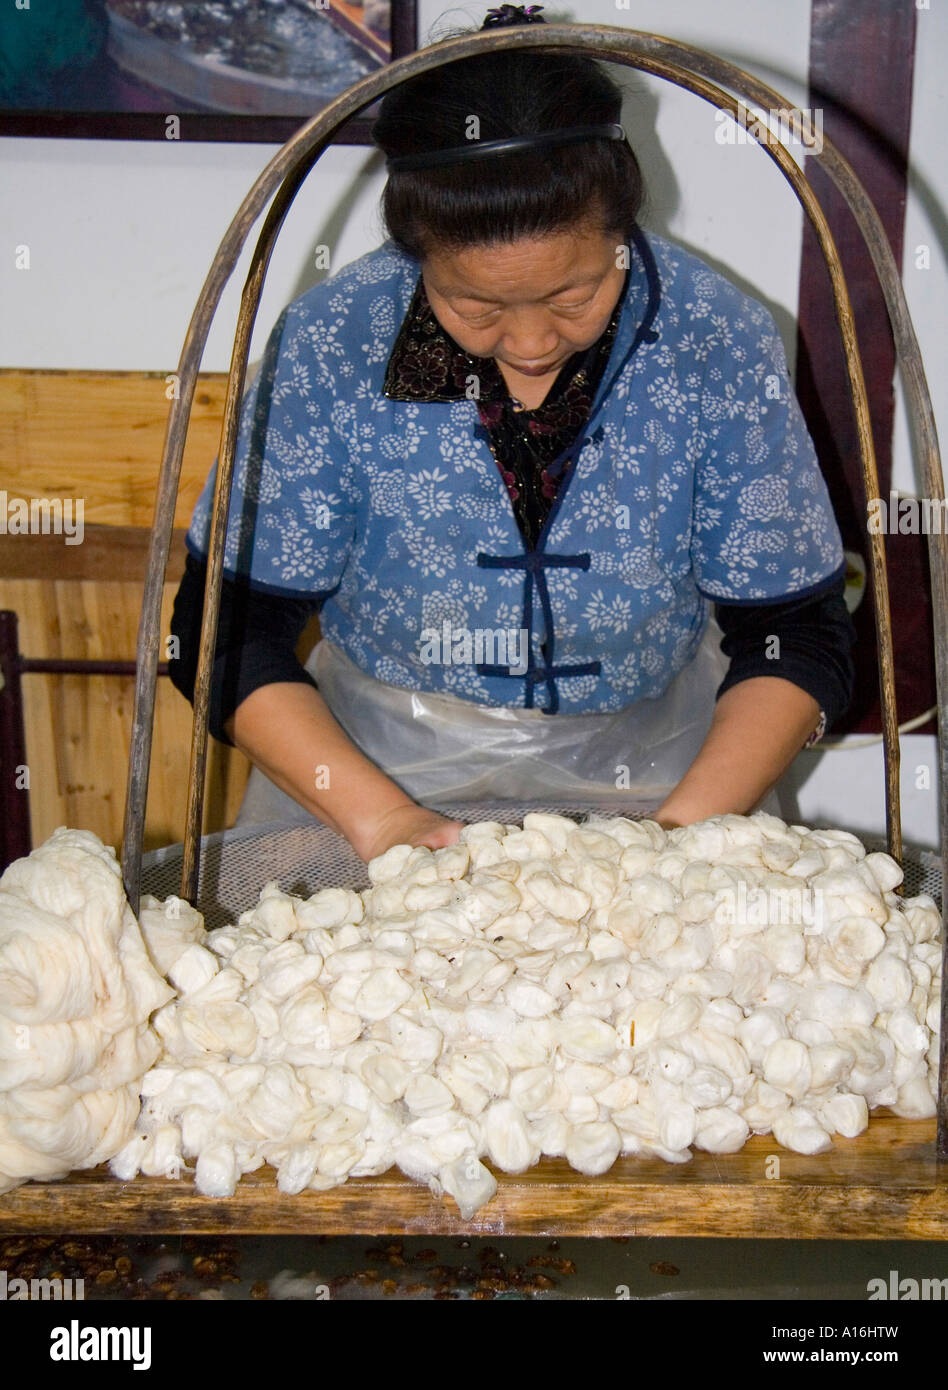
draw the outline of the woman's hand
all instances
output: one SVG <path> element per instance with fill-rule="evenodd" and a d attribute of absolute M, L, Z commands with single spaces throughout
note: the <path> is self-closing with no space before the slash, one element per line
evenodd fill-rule
<path fill-rule="evenodd" d="M 785 771 L 818 724 L 820 713 L 817 701 L 803 689 L 780 677 L 752 677 L 730 688 L 718 699 L 710 731 L 692 766 L 651 818 L 667 829 L 690 824 L 711 816 L 726 813 L 749 814 Z"/>
<path fill-rule="evenodd" d="M 336 721 L 318 690 L 300 683 L 274 683 L 257 689 L 239 705 L 225 728 L 234 743 L 281 789 L 348 841 L 365 862 L 398 843 L 435 848 L 456 843 L 462 824 L 418 805 L 355 746 Z"/>
<path fill-rule="evenodd" d="M 453 844 L 457 842 L 463 822 L 448 819 L 422 806 L 413 803 L 390 810 L 352 838 L 353 847 L 366 862 L 398 844 L 428 847 L 434 849 Z"/>

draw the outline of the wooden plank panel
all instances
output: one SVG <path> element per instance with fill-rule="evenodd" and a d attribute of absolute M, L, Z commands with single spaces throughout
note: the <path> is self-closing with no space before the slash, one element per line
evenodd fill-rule
<path fill-rule="evenodd" d="M 622 1159 L 604 1176 L 589 1178 L 573 1172 L 563 1160 L 547 1160 L 523 1175 L 498 1174 L 498 1193 L 473 1221 L 462 1222 L 455 1205 L 393 1171 L 379 1177 L 355 1179 L 325 1193 L 282 1194 L 270 1168 L 243 1177 L 233 1198 L 218 1201 L 197 1195 L 191 1179 L 142 1178 L 123 1184 L 101 1169 L 51 1184 L 28 1184 L 0 1198 L 0 1232 L 47 1233 L 367 1234 L 659 1236 L 840 1239 L 945 1239 L 948 1234 L 948 1172 L 934 1160 L 934 1121 L 912 1122 L 880 1113 L 860 1139 L 838 1140 L 830 1152 L 810 1158 L 781 1150 L 770 1136 L 755 1137 L 736 1156 L 697 1155 L 685 1165 L 668 1165 L 659 1160 Z M 780 1178 L 765 1177 L 767 1158 L 776 1151 L 780 1160 Z"/>
<path fill-rule="evenodd" d="M 120 844 L 134 688 L 131 677 L 27 675 L 23 677 L 27 754 L 30 771 L 30 803 L 33 843 L 40 844 L 59 825 L 81 826 L 97 833 L 107 844 Z M 18 613 L 20 653 L 35 658 L 134 659 L 141 598 L 140 584 L 120 582 L 105 583 L 0 579 L 0 606 Z M 179 841 L 183 830 L 192 708 L 165 678 L 158 685 L 155 740 L 145 837 L 146 849 Z M 206 832 L 232 824 L 242 797 L 249 764 L 238 751 L 215 744 L 212 751 L 205 819 Z M 177 583 L 168 583 L 164 589 L 163 630 L 167 635 Z"/>
<path fill-rule="evenodd" d="M 41 579 L 109 581 L 120 575 L 126 580 L 143 583 L 147 570 L 150 530 L 142 527 L 109 526 L 93 523 L 84 526 L 81 545 L 66 544 L 62 535 L 0 535 L 0 575 L 5 579 Z M 178 582 L 184 571 L 186 529 L 178 528 L 173 531 L 166 578 Z"/>
<path fill-rule="evenodd" d="M 0 577 L 0 607 L 15 610 L 19 621 L 19 648 L 22 656 L 36 658 L 134 659 L 141 600 L 141 584 L 114 578 L 110 582 L 19 579 Z M 168 582 L 165 587 L 163 627 L 167 633 L 177 583 Z"/>
<path fill-rule="evenodd" d="M 31 658 L 134 659 L 149 531 L 169 405 L 165 374 L 2 370 L 0 374 L 0 484 L 10 498 L 83 498 L 83 545 L 66 547 L 63 536 L 0 536 L 0 606 L 18 613 L 20 653 Z M 61 823 L 94 829 L 106 843 L 120 843 L 133 690 L 131 677 L 27 675 L 23 681 L 33 841 L 40 844 Z M 145 838 L 146 848 L 179 841 L 183 829 L 191 708 L 164 678 L 158 685 L 154 754 Z M 218 447 L 227 376 L 208 373 L 198 381 L 182 472 L 175 536 L 164 595 L 163 632 L 167 635 L 172 601 L 184 563 L 183 534 Z M 249 768 L 242 755 L 215 744 L 210 760 L 205 828 L 212 831 L 233 823 Z"/>
<path fill-rule="evenodd" d="M 165 373 L 131 373 L 0 370 L 0 458 L 4 488 L 10 497 L 84 498 L 84 522 L 150 528 L 169 405 Z M 176 513 L 176 526 L 187 528 L 195 502 L 218 450 L 226 384 L 224 374 L 201 375 L 194 398 Z"/>

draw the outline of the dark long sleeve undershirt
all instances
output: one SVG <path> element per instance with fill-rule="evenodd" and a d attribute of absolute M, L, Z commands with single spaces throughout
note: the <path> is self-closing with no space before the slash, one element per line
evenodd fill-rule
<path fill-rule="evenodd" d="M 308 620 L 319 611 L 327 594 L 318 594 L 307 600 L 265 594 L 223 577 L 209 706 L 209 730 L 220 742 L 231 743 L 223 724 L 253 691 L 270 683 L 288 682 L 317 685 L 295 656 L 295 649 Z M 179 639 L 180 655 L 168 663 L 171 683 L 193 704 L 207 566 L 188 553 L 185 572 L 174 603 L 170 633 Z"/>
<path fill-rule="evenodd" d="M 716 618 L 724 634 L 722 649 L 731 659 L 729 671 L 717 692 L 717 697 L 743 680 L 758 676 L 777 676 L 788 680 L 810 693 L 825 714 L 827 729 L 845 712 L 851 698 L 854 669 L 850 651 L 855 633 L 843 599 L 843 580 L 819 596 L 773 604 L 716 606 Z M 223 726 L 241 702 L 259 687 L 278 682 L 316 684 L 294 654 L 303 629 L 325 600 L 324 593 L 307 600 L 270 596 L 223 578 L 215 663 L 212 677 L 209 728 L 215 738 L 230 744 Z M 193 703 L 206 565 L 188 555 L 185 574 L 175 600 L 171 630 L 180 642 L 180 656 L 169 665 L 172 684 Z"/>
<path fill-rule="evenodd" d="M 846 711 L 852 696 L 854 669 L 851 653 L 856 634 L 843 598 L 844 581 L 841 577 L 834 586 L 818 596 L 761 605 L 716 605 L 716 617 L 724 636 L 720 647 L 731 660 L 729 670 L 717 693 L 717 697 L 745 679 L 761 676 L 777 676 L 792 682 L 813 696 L 825 718 L 821 733 L 833 725 Z"/>

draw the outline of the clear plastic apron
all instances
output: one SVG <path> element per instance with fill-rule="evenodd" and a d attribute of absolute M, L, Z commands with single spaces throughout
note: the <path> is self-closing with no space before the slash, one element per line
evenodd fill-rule
<path fill-rule="evenodd" d="M 507 799 L 555 803 L 593 802 L 609 809 L 656 808 L 685 773 L 704 742 L 713 714 L 716 693 L 729 664 L 720 649 L 721 631 L 711 617 L 693 660 L 677 675 L 661 698 L 639 701 L 613 713 L 547 716 L 542 711 L 480 705 L 448 694 L 411 691 L 379 681 L 361 671 L 340 648 L 323 638 L 306 664 L 335 718 L 360 750 L 417 802 L 446 805 Z M 277 821 L 308 823 L 313 816 L 253 768 L 237 822 L 241 825 Z M 762 804 L 779 815 L 779 807 L 772 794 Z"/>

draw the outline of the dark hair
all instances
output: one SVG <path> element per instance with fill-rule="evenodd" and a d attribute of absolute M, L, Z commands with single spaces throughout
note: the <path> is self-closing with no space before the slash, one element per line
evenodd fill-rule
<path fill-rule="evenodd" d="M 549 148 L 504 153 L 421 170 L 390 172 L 382 197 L 382 213 L 388 236 L 403 253 L 421 261 L 433 247 L 459 248 L 548 235 L 591 220 L 606 234 L 615 233 L 624 239 L 635 223 L 645 194 L 639 164 L 626 141 L 593 139 Z M 551 52 L 506 50 L 460 60 L 409 80 L 383 97 L 371 138 L 389 157 L 465 144 L 470 116 L 479 118 L 478 138 L 483 141 L 550 131 L 566 126 L 619 122 L 623 92 L 595 60 Z"/>

